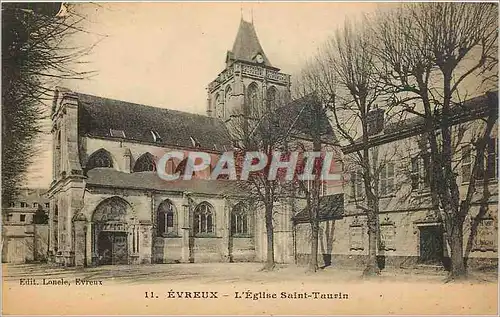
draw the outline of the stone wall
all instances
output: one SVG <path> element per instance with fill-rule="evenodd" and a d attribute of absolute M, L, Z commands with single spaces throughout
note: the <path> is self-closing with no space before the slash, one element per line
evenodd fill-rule
<path fill-rule="evenodd" d="M 440 224 L 432 219 L 432 212 L 428 210 L 411 210 L 379 214 L 382 239 L 384 247 L 378 251 L 380 267 L 392 267 L 409 268 L 418 264 L 420 253 L 420 232 L 423 227 Z M 348 215 L 340 220 L 322 222 L 320 226 L 320 238 L 318 260 L 320 266 L 326 265 L 331 257 L 331 265 L 343 267 L 363 267 L 366 262 L 368 251 L 368 238 L 366 220 L 364 215 Z M 472 241 L 470 251 L 465 253 L 470 267 L 480 268 L 493 267 L 497 266 L 498 251 L 497 205 L 490 204 L 488 216 L 480 222 L 478 233 Z M 308 223 L 295 225 L 295 246 L 296 252 L 295 261 L 299 264 L 305 264 L 309 261 L 310 253 L 310 240 L 311 234 L 310 227 Z M 479 210 L 478 206 L 474 206 L 466 219 L 464 226 L 464 249 L 467 249 L 471 230 L 471 226 Z M 449 248 L 443 236 L 443 267 L 449 266 Z"/>
<path fill-rule="evenodd" d="M 4 225 L 2 235 L 3 239 L 2 252 L 2 261 L 9 263 L 45 262 L 47 260 L 48 242 L 48 225 L 42 224 L 36 224 L 23 225 L 18 224 L 14 225 Z"/>

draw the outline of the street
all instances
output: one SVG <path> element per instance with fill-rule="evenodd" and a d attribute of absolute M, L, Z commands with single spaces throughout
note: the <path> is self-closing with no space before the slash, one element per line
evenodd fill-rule
<path fill-rule="evenodd" d="M 386 270 L 377 278 L 361 279 L 361 271 L 327 268 L 316 273 L 307 273 L 305 268 L 292 265 L 282 265 L 272 272 L 261 272 L 261 263 L 197 263 L 193 264 L 165 264 L 130 266 L 104 266 L 92 268 L 59 268 L 44 264 L 3 265 L 4 285 L 3 300 L 4 314 L 161 314 L 165 315 L 186 314 L 337 314 L 453 314 L 495 314 L 497 310 L 498 289 L 495 273 L 473 273 L 469 280 L 445 283 L 446 272 L 427 270 Z M 24 300 L 29 300 L 30 305 L 25 305 Z"/>

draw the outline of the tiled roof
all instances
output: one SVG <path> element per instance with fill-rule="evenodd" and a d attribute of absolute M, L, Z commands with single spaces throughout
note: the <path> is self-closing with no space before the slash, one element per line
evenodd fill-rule
<path fill-rule="evenodd" d="M 10 202 L 14 202 L 18 208 L 21 202 L 26 203 L 28 207 L 32 207 L 34 203 L 38 203 L 44 206 L 46 202 L 49 203 L 49 199 L 46 194 L 48 190 L 45 188 L 23 188 L 19 190 L 18 195 Z"/>
<path fill-rule="evenodd" d="M 298 118 L 293 124 L 294 128 L 293 130 L 296 135 L 311 139 L 313 134 L 312 125 L 314 122 L 314 104 L 320 102 L 315 94 L 310 94 L 294 100 L 286 106 L 282 107 L 279 111 L 286 111 L 286 113 L 282 116 L 292 118 Z M 338 140 L 337 139 L 326 113 L 323 113 L 320 118 L 320 132 L 322 140 L 329 143 L 336 144 Z"/>
<path fill-rule="evenodd" d="M 338 219 L 342 219 L 344 212 L 344 196 L 341 192 L 340 194 L 329 195 L 320 197 L 319 207 L 320 209 L 319 220 L 322 221 Z M 293 217 L 293 221 L 296 223 L 304 223 L 309 222 L 309 212 L 307 206 Z"/>
<path fill-rule="evenodd" d="M 223 122 L 218 119 L 196 114 L 138 104 L 79 93 L 76 93 L 79 105 L 79 133 L 82 135 L 102 137 L 122 137 L 120 130 L 124 132 L 125 139 L 146 142 L 157 143 L 163 145 L 175 145 L 185 147 L 193 147 L 192 137 L 202 149 L 211 149 L 224 150 L 224 146 L 231 150 L 231 143 L 229 134 Z M 151 131 L 156 131 L 161 138 L 161 142 L 155 142 Z"/>
<path fill-rule="evenodd" d="M 495 91 L 466 100 L 462 103 L 452 105 L 452 111 L 451 120 L 458 119 L 465 117 L 470 114 L 478 110 L 480 111 L 484 109 L 494 105 L 498 106 L 498 91 Z M 409 129 L 420 126 L 424 124 L 424 118 L 419 116 L 414 116 L 402 121 L 387 124 L 383 131 L 386 133 L 391 133 L 397 131 L 401 129 Z"/>
<path fill-rule="evenodd" d="M 494 91 L 466 100 L 462 103 L 453 105 L 451 109 L 450 122 L 451 125 L 459 124 L 487 116 L 488 112 L 492 110 L 498 112 L 498 91 Z M 388 143 L 421 134 L 424 129 L 424 118 L 419 116 L 414 116 L 397 122 L 387 123 L 384 128 L 382 133 L 371 137 L 369 141 L 371 146 L 375 146 Z M 345 145 L 342 149 L 345 155 L 361 149 L 362 143 L 362 138 L 357 138 L 354 144 Z M 436 130 L 440 126 L 436 124 Z M 438 115 L 435 119 L 439 119 Z"/>
<path fill-rule="evenodd" d="M 195 179 L 189 180 L 167 181 L 162 180 L 155 172 L 142 172 L 128 173 L 122 172 L 109 168 L 95 168 L 87 172 L 87 185 L 102 186 L 117 188 L 140 189 L 146 189 L 162 191 L 186 192 L 191 192 L 199 194 L 218 195 L 240 195 L 244 194 L 243 188 L 239 186 L 236 181 L 220 180 L 211 180 Z"/>
<path fill-rule="evenodd" d="M 254 58 L 259 52 L 262 56 L 264 61 L 263 64 L 270 67 L 273 67 L 269 60 L 265 54 L 257 36 L 253 23 L 246 22 L 242 19 L 240 23 L 239 29 L 231 52 L 228 52 L 228 57 L 232 59 L 237 60 L 249 62 L 255 62 Z"/>

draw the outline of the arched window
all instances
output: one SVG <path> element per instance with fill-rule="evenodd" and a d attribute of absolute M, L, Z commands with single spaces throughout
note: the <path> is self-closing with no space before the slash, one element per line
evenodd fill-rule
<path fill-rule="evenodd" d="M 267 91 L 267 97 L 266 95 L 267 107 L 269 109 L 275 109 L 277 104 L 277 91 L 275 87 L 270 87 Z"/>
<path fill-rule="evenodd" d="M 87 170 L 94 168 L 102 167 L 107 168 L 112 168 L 113 166 L 113 162 L 111 156 L 109 152 L 103 149 L 100 149 L 92 154 L 89 158 L 86 167 Z"/>
<path fill-rule="evenodd" d="M 231 86 L 228 86 L 226 90 L 225 97 L 225 106 L 226 116 L 230 116 L 232 113 L 229 112 L 233 111 L 231 102 L 232 100 L 233 95 L 232 94 L 232 90 Z"/>
<path fill-rule="evenodd" d="M 157 232 L 158 236 L 177 235 L 177 219 L 174 207 L 172 203 L 168 200 L 164 200 L 159 206 L 157 212 Z"/>
<path fill-rule="evenodd" d="M 134 166 L 133 171 L 136 172 L 152 171 L 156 171 L 156 166 L 154 158 L 149 152 L 147 152 L 138 158 Z"/>
<path fill-rule="evenodd" d="M 214 234 L 214 220 L 213 207 L 209 204 L 205 202 L 202 202 L 195 208 L 193 226 L 194 234 Z"/>
<path fill-rule="evenodd" d="M 217 118 L 223 118 L 224 116 L 224 110 L 223 97 L 220 97 L 222 96 L 218 94 L 215 99 L 216 115 Z"/>
<path fill-rule="evenodd" d="M 244 204 L 240 203 L 233 207 L 231 214 L 231 235 L 235 236 L 242 235 L 249 235 L 250 233 L 249 223 L 249 219 L 247 211 Z"/>
<path fill-rule="evenodd" d="M 257 85 L 258 84 L 253 83 L 249 85 L 247 95 L 247 99 L 248 103 L 247 108 L 247 115 L 250 117 L 256 116 L 258 114 L 259 106 L 259 91 Z"/>

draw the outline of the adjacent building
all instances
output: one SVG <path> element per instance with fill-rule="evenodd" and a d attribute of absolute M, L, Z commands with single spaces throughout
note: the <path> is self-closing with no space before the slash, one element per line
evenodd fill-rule
<path fill-rule="evenodd" d="M 369 139 L 371 164 L 378 170 L 378 196 L 380 200 L 378 251 L 380 267 L 411 268 L 422 265 L 449 268 L 449 247 L 446 240 L 446 227 L 442 220 L 442 213 L 432 207 L 429 180 L 429 167 L 430 153 L 423 135 L 423 117 L 412 117 L 395 122 L 388 121 L 382 110 L 378 109 L 369 114 L 374 121 L 372 134 Z M 456 174 L 461 199 L 465 198 L 471 177 L 476 177 L 477 182 L 470 209 L 464 224 L 464 252 L 469 268 L 497 268 L 498 262 L 498 128 L 496 123 L 486 148 L 486 152 L 480 161 L 482 171 L 477 175 L 472 175 L 472 165 L 476 154 L 474 142 L 484 131 L 485 119 L 491 111 L 498 111 L 498 92 L 490 92 L 454 105 L 452 119 L 453 167 Z M 342 213 L 325 213 L 320 238 L 320 253 L 326 264 L 348 267 L 364 266 L 368 252 L 368 238 L 365 208 L 365 196 L 361 167 L 355 161 L 355 152 L 361 149 L 361 141 L 342 147 L 345 179 Z M 296 258 L 298 263 L 307 261 L 310 253 L 308 243 L 297 244 Z M 297 219 L 297 241 L 308 241 L 309 227 Z"/>
<path fill-rule="evenodd" d="M 47 258 L 48 246 L 48 211 L 50 208 L 50 203 L 46 193 L 47 189 L 35 189 L 23 188 L 13 200 L 5 203 L 2 209 L 2 262 L 13 263 L 24 263 L 38 261 L 45 261 Z"/>

